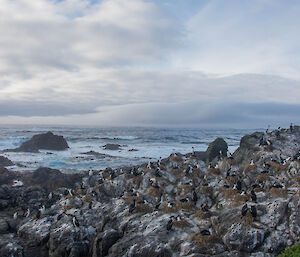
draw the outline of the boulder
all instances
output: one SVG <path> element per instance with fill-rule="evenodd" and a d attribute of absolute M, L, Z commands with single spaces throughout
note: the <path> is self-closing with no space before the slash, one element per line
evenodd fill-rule
<path fill-rule="evenodd" d="M 31 176 L 28 180 L 29 185 L 30 184 L 39 185 L 48 191 L 53 191 L 58 188 L 63 187 L 72 188 L 74 187 L 76 183 L 81 181 L 81 176 L 78 174 L 65 174 L 59 171 L 59 170 L 43 167 L 41 167 L 33 172 Z"/>
<path fill-rule="evenodd" d="M 63 136 L 54 135 L 53 133 L 49 131 L 48 133 L 35 135 L 29 140 L 25 142 L 19 147 L 15 149 L 9 149 L 4 151 L 25 152 L 37 152 L 42 149 L 43 150 L 52 150 L 61 151 L 66 149 L 69 148 L 69 147 L 66 141 L 63 137 Z"/>
<path fill-rule="evenodd" d="M 217 138 L 212 142 L 210 143 L 206 151 L 206 161 L 207 163 L 211 162 L 214 158 L 223 156 L 227 156 L 228 146 L 224 139 L 222 138 Z M 220 154 L 221 152 L 221 156 Z"/>
<path fill-rule="evenodd" d="M 94 241 L 94 245 L 93 256 L 97 257 L 106 256 L 108 255 L 108 252 L 111 247 L 122 237 L 122 233 L 119 232 L 113 229 L 110 229 L 104 232 L 104 233 L 97 236 Z"/>
<path fill-rule="evenodd" d="M 120 150 L 120 145 L 118 144 L 107 144 L 103 146 L 105 150 Z"/>
<path fill-rule="evenodd" d="M 245 162 L 249 162 L 253 157 L 255 152 L 257 152 L 259 149 L 258 145 L 264 134 L 261 132 L 255 132 L 254 134 L 248 135 L 243 136 L 240 141 L 240 145 L 233 155 L 234 159 L 239 163 Z"/>
<path fill-rule="evenodd" d="M 7 158 L 3 156 L 0 156 L 0 166 L 1 166 L 5 167 L 14 165 L 12 161 Z"/>
<path fill-rule="evenodd" d="M 3 168 L 0 164 L 0 186 L 4 184 L 12 184 L 13 180 L 17 178 L 17 174 L 15 172 L 7 170 L 4 166 Z"/>
<path fill-rule="evenodd" d="M 4 234 L 5 233 L 9 230 L 9 226 L 6 220 L 1 218 L 0 219 L 0 234 Z"/>
<path fill-rule="evenodd" d="M 1 234 L 0 232 L 0 256 L 3 257 L 12 257 L 10 256 L 18 257 L 22 257 L 27 256 L 23 254 L 23 248 L 20 244 L 19 240 L 15 238 L 13 234 Z"/>
<path fill-rule="evenodd" d="M 45 218 L 37 220 L 31 220 L 22 225 L 18 230 L 18 235 L 21 239 L 25 241 L 26 243 L 24 251 L 26 254 L 26 256 L 48 256 L 48 250 L 46 246 L 47 243 L 49 239 L 51 223 L 50 219 L 46 216 Z"/>

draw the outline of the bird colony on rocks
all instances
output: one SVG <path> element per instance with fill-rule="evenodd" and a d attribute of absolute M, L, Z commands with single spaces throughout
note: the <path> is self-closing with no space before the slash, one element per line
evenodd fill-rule
<path fill-rule="evenodd" d="M 295 126 L 291 129 L 284 129 L 244 136 L 241 140 L 240 147 L 232 154 L 224 152 L 224 142 L 218 138 L 223 148 L 218 150 L 216 146 L 210 146 L 210 151 L 215 153 L 215 158 L 199 158 L 200 154 L 193 150 L 190 154 L 173 153 L 168 158 L 142 165 L 117 169 L 91 170 L 82 175 L 70 176 L 48 168 L 41 168 L 31 175 L 13 173 L 4 167 L 0 168 L 1 179 L 0 196 L 0 256 L 28 257 L 30 256 L 69 257 L 90 256 L 94 257 L 107 256 L 113 257 L 172 256 L 264 256 L 268 257 L 276 256 L 286 247 L 299 243 L 300 237 L 300 187 L 299 160 L 300 128 Z"/>

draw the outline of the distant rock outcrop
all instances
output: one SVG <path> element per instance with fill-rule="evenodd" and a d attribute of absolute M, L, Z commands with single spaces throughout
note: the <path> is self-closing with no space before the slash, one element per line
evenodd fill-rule
<path fill-rule="evenodd" d="M 206 161 L 207 163 L 211 162 L 214 158 L 219 157 L 227 156 L 228 146 L 224 139 L 222 138 L 217 138 L 212 142 L 210 143 L 206 151 Z"/>
<path fill-rule="evenodd" d="M 5 167 L 14 165 L 12 161 L 7 158 L 3 156 L 0 156 L 0 166 L 1 166 Z"/>
<path fill-rule="evenodd" d="M 120 150 L 120 145 L 118 144 L 107 144 L 103 146 L 105 150 Z"/>
<path fill-rule="evenodd" d="M 19 147 L 15 149 L 10 149 L 6 150 L 7 152 L 11 151 L 18 152 L 37 152 L 42 149 L 43 150 L 54 150 L 59 151 L 67 149 L 69 147 L 66 141 L 63 137 L 63 136 L 54 135 L 53 133 L 49 131 L 48 133 L 35 135 L 29 140 L 25 142 Z"/>

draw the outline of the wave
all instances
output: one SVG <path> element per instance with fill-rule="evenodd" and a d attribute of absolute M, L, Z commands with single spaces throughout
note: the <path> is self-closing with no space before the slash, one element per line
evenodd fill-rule
<path fill-rule="evenodd" d="M 181 142 L 181 144 L 209 144 L 207 142 L 201 141 L 184 141 L 186 142 Z"/>
<path fill-rule="evenodd" d="M 89 139 L 97 139 L 112 140 L 136 140 L 140 138 L 133 136 L 108 136 L 104 137 L 94 137 Z"/>

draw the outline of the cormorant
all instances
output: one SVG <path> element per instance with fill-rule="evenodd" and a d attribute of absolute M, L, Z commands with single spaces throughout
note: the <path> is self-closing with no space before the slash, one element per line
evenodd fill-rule
<path fill-rule="evenodd" d="M 241 212 L 242 216 L 245 216 L 247 214 L 248 208 L 247 203 L 245 203 L 245 204 L 242 208 Z"/>
<path fill-rule="evenodd" d="M 251 206 L 250 209 L 251 214 L 254 219 L 257 217 L 257 210 L 255 206 Z"/>
<path fill-rule="evenodd" d="M 79 223 L 76 217 L 74 216 L 72 220 L 73 224 L 75 227 L 79 227 L 80 224 Z"/>
<path fill-rule="evenodd" d="M 240 191 L 242 190 L 242 184 L 240 180 L 238 180 L 236 186 L 237 190 Z"/>
<path fill-rule="evenodd" d="M 131 213 L 135 210 L 136 206 L 136 201 L 134 198 L 133 202 L 129 207 L 129 213 Z"/>
<path fill-rule="evenodd" d="M 209 230 L 205 230 L 207 229 L 203 230 L 200 232 L 201 235 L 206 236 L 210 235 L 210 234 Z"/>
<path fill-rule="evenodd" d="M 196 192 L 194 190 L 193 193 L 192 199 L 195 204 L 196 204 L 197 200 L 198 202 L 198 197 Z"/>
<path fill-rule="evenodd" d="M 257 201 L 257 197 L 254 191 L 255 190 L 251 190 L 251 195 L 250 195 L 253 202 L 256 202 Z"/>
<path fill-rule="evenodd" d="M 167 224 L 167 228 L 166 226 L 168 232 L 169 231 L 172 229 L 173 224 L 173 220 L 171 217 Z"/>

